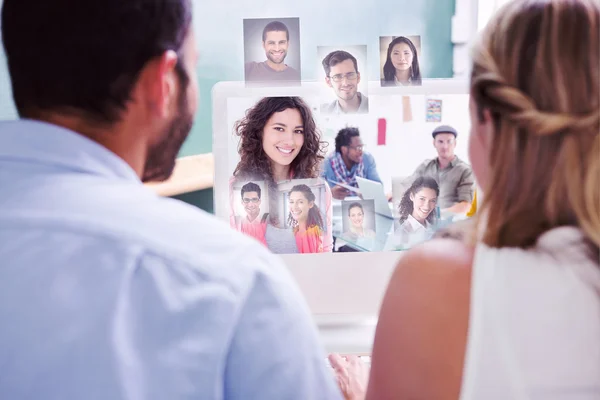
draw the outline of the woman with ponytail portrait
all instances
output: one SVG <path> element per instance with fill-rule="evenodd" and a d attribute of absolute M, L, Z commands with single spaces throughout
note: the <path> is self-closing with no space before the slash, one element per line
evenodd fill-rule
<path fill-rule="evenodd" d="M 289 193 L 289 207 L 288 224 L 292 227 L 299 253 L 320 253 L 324 252 L 323 239 L 325 232 L 325 226 L 321 212 L 316 202 L 316 197 L 310 187 L 304 184 L 293 186 Z"/>

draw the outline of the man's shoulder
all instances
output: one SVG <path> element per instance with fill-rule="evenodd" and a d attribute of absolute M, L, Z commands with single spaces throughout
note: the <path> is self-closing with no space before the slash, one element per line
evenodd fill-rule
<path fill-rule="evenodd" d="M 417 171 L 424 171 L 437 165 L 437 158 L 432 158 L 430 159 L 426 159 L 422 162 L 421 162 L 417 168 Z"/>
<path fill-rule="evenodd" d="M 300 72 L 299 70 L 287 64 L 286 65 L 286 71 L 287 71 L 291 74 L 298 75 L 299 77 Z"/>
<path fill-rule="evenodd" d="M 370 153 L 365 151 L 364 153 L 363 151 L 363 157 L 365 162 L 367 163 L 371 163 L 371 164 L 375 162 L 375 157 Z"/>
<path fill-rule="evenodd" d="M 325 162 L 329 162 L 335 157 L 336 157 L 337 152 L 335 151 L 333 151 L 325 156 L 324 161 Z"/>
<path fill-rule="evenodd" d="M 258 73 L 259 73 L 265 70 L 264 66 L 264 62 L 263 62 L 250 61 L 245 63 L 244 67 L 245 69 L 246 79 L 250 78 L 252 77 L 247 75 L 252 75 Z"/>
<path fill-rule="evenodd" d="M 89 237 L 103 237 L 114 241 L 125 247 L 137 248 L 146 253 L 152 254 L 167 263 L 187 265 L 212 276 L 220 276 L 228 279 L 235 274 L 232 270 L 243 271 L 253 273 L 260 269 L 269 268 L 269 264 L 274 262 L 273 258 L 259 242 L 232 229 L 227 221 L 223 221 L 197 207 L 176 199 L 158 196 L 144 188 L 123 187 L 119 190 L 106 188 L 103 199 L 95 201 L 89 199 L 87 203 L 80 206 L 73 212 L 85 216 L 83 220 L 75 221 L 70 227 Z M 68 219 L 72 213 L 65 211 L 65 215 Z"/>
<path fill-rule="evenodd" d="M 471 170 L 471 165 L 457 156 L 456 158 L 454 167 L 458 168 L 462 170 Z"/>
<path fill-rule="evenodd" d="M 245 63 L 245 67 L 248 69 L 249 68 L 255 68 L 259 66 L 265 62 L 249 61 Z"/>
<path fill-rule="evenodd" d="M 147 223 L 148 229 L 147 237 L 151 240 L 160 240 L 165 246 L 169 246 L 187 253 L 203 254 L 216 253 L 223 251 L 236 253 L 245 249 L 260 249 L 262 246 L 254 246 L 254 241 L 249 239 L 244 235 L 232 230 L 227 222 L 219 219 L 215 216 L 197 207 L 175 199 L 159 197 L 145 204 L 130 212 L 132 220 L 140 221 L 150 219 Z"/>
<path fill-rule="evenodd" d="M 150 251 L 166 261 L 181 262 L 189 268 L 191 273 L 199 273 L 215 282 L 219 282 L 237 292 L 244 292 L 250 289 L 257 277 L 273 281 L 288 280 L 287 271 L 281 261 L 256 240 L 232 229 L 228 223 L 194 206 L 170 198 L 161 198 L 156 202 L 155 211 L 150 215 L 147 211 L 141 212 L 136 220 L 139 221 L 144 218 L 153 218 L 156 222 L 148 224 L 149 230 L 142 236 L 133 237 L 133 242 L 138 241 Z"/>
<path fill-rule="evenodd" d="M 334 112 L 337 100 L 334 100 L 334 101 L 327 103 L 325 103 L 321 104 L 320 108 L 320 112 L 329 114 Z"/>

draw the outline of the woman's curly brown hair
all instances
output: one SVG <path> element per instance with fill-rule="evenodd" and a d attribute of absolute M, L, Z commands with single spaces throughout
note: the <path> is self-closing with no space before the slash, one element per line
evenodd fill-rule
<path fill-rule="evenodd" d="M 294 179 L 318 178 L 320 164 L 324 158 L 325 150 L 327 143 L 321 140 L 321 136 L 313 117 L 310 107 L 299 97 L 264 97 L 251 108 L 246 111 L 245 117 L 236 122 L 234 129 L 236 135 L 240 137 L 238 148 L 240 160 L 233 173 L 234 177 L 244 179 L 262 179 L 270 183 L 270 186 L 275 184 L 270 160 L 264 151 L 262 141 L 264 127 L 273 114 L 288 109 L 295 109 L 299 111 L 303 122 L 304 132 L 304 142 L 299 153 L 290 165 L 290 169 L 293 174 Z"/>

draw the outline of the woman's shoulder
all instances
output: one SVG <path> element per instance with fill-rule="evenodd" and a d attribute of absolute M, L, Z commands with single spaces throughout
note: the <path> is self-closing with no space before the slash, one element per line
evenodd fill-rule
<path fill-rule="evenodd" d="M 379 360 L 371 369 L 371 379 L 380 383 L 369 393 L 374 398 L 384 398 L 387 393 L 396 393 L 402 398 L 418 392 L 425 398 L 459 398 L 461 379 L 468 328 L 472 264 L 474 249 L 465 243 L 447 238 L 438 238 L 423 243 L 403 253 L 390 280 L 381 308 L 373 351 L 373 358 Z M 436 385 L 424 386 L 426 381 L 438 383 Z M 422 332 L 418 336 L 413 332 Z"/>
<path fill-rule="evenodd" d="M 420 291 L 413 293 L 420 298 L 414 301 L 425 301 L 442 302 L 455 295 L 457 291 L 462 291 L 469 287 L 472 268 L 476 247 L 467 240 L 471 225 L 467 226 L 457 226 L 439 231 L 432 239 L 425 241 L 402 253 L 390 282 L 390 286 L 396 286 L 400 289 L 412 287 L 419 287 Z M 410 225 L 405 222 L 403 228 Z"/>
<path fill-rule="evenodd" d="M 415 273 L 425 279 L 434 279 L 444 275 L 457 273 L 462 274 L 471 270 L 475 248 L 463 241 L 447 237 L 440 238 L 438 237 L 420 244 L 405 252 L 398 262 L 396 270 L 399 275 L 407 274 L 413 277 Z"/>

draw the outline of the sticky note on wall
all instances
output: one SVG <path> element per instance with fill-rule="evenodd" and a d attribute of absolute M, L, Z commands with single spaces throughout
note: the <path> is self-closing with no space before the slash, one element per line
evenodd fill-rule
<path fill-rule="evenodd" d="M 426 108 L 426 122 L 438 122 L 438 123 L 442 121 L 442 99 L 433 99 L 429 98 L 426 101 L 427 110 Z"/>
<path fill-rule="evenodd" d="M 385 118 L 379 118 L 378 121 L 378 130 L 377 141 L 377 145 L 386 145 L 386 138 L 387 122 Z"/>
<path fill-rule="evenodd" d="M 413 120 L 412 110 L 410 97 L 408 96 L 402 96 L 403 117 L 403 122 L 409 122 Z"/>

